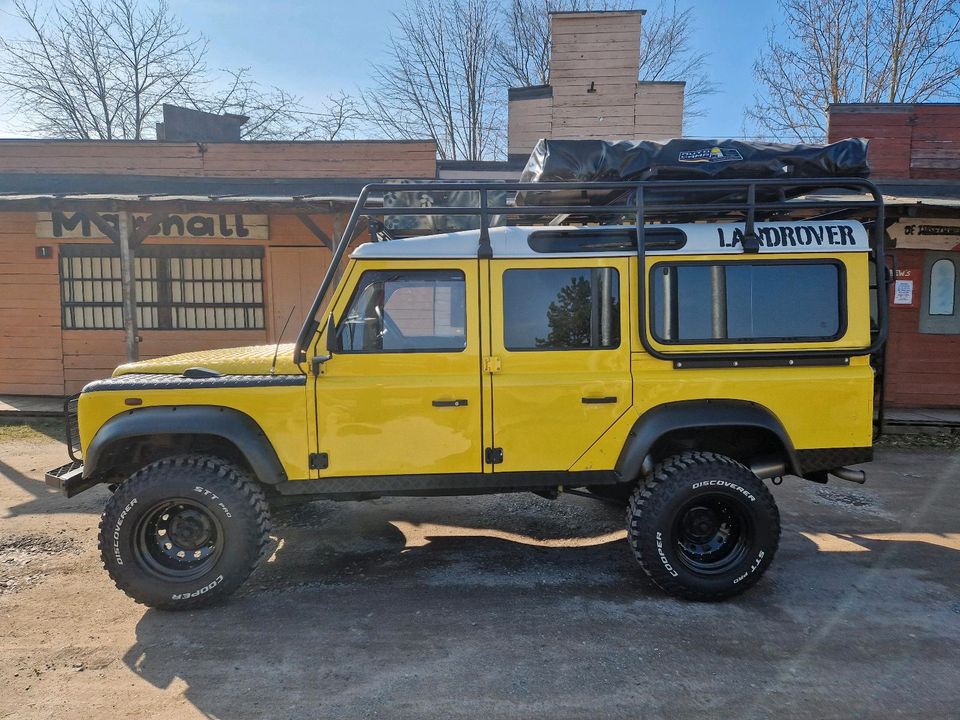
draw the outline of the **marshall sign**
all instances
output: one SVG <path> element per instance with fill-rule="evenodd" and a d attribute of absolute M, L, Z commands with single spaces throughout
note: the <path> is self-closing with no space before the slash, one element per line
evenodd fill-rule
<path fill-rule="evenodd" d="M 222 214 L 218 215 L 198 214 L 169 214 L 163 218 L 156 233 L 150 237 L 185 239 L 196 239 L 269 240 L 268 215 Z M 103 234 L 80 213 L 57 212 L 37 214 L 36 237 L 59 239 L 104 238 Z M 116 214 L 103 213 L 102 218 L 114 227 L 118 227 L 120 217 Z M 140 227 L 147 216 L 143 214 L 134 214 L 134 226 Z"/>

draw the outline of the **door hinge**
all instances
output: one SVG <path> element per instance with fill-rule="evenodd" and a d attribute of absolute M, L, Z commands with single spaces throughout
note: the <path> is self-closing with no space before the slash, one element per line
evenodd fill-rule
<path fill-rule="evenodd" d="M 501 358 L 497 356 L 488 356 L 483 359 L 483 371 L 490 374 L 499 373 L 501 370 Z"/>
<path fill-rule="evenodd" d="M 309 456 L 309 468 L 315 470 L 327 469 L 329 465 L 328 453 L 311 453 Z"/>
<path fill-rule="evenodd" d="M 503 461 L 503 449 L 498 447 L 489 447 L 485 449 L 484 454 L 485 462 L 490 465 L 501 464 Z"/>

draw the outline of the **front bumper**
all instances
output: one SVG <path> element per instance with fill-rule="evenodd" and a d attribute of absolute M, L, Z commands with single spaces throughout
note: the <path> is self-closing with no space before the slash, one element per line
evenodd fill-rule
<path fill-rule="evenodd" d="M 47 485 L 60 491 L 69 498 L 97 484 L 97 480 L 83 477 L 83 460 L 76 460 L 59 467 L 45 472 L 45 481 Z"/>

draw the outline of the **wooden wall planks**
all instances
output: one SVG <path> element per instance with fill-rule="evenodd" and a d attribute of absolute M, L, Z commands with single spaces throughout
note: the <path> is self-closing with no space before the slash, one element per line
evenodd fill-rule
<path fill-rule="evenodd" d="M 920 334 L 919 329 L 920 309 L 903 306 L 892 306 L 890 314 L 890 334 L 887 347 L 886 404 L 892 407 L 958 407 L 960 401 L 960 335 Z M 923 268 L 923 250 L 895 250 L 899 268 Z M 922 286 L 916 292 L 922 292 Z"/>
<path fill-rule="evenodd" d="M 960 105 L 917 104 L 903 106 L 883 107 L 833 106 L 830 113 L 828 139 L 832 142 L 848 137 L 862 137 L 870 140 L 868 156 L 873 178 L 956 179 L 960 176 Z"/>
<path fill-rule="evenodd" d="M 433 178 L 436 174 L 436 147 L 433 141 L 392 142 L 388 141 L 299 142 L 187 143 L 15 140 L 1 140 L 0 145 L 0 172 L 55 172 L 61 174 L 125 174 L 170 176 L 264 177 L 288 178 L 351 177 L 404 177 Z"/>
<path fill-rule="evenodd" d="M 59 395 L 63 393 L 63 371 L 60 332 L 60 302 L 58 261 L 56 257 L 36 259 L 36 246 L 50 244 L 34 237 L 35 216 L 30 213 L 9 213 L 1 216 L 3 221 L 0 225 L 0 277 L 2 281 L 0 292 L 0 393 L 39 394 Z"/>

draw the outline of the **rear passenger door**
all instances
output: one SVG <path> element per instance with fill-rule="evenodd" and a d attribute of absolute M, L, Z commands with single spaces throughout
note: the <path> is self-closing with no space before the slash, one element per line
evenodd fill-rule
<path fill-rule="evenodd" d="M 577 258 L 524 262 L 495 260 L 490 262 L 490 357 L 486 362 L 492 394 L 492 439 L 486 465 L 494 471 L 566 470 L 633 404 L 630 359 L 628 259 L 624 258 Z"/>

